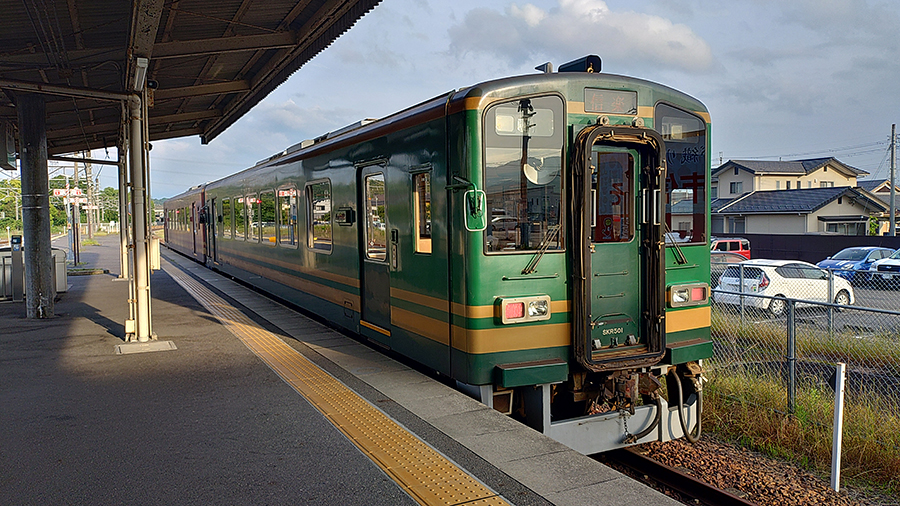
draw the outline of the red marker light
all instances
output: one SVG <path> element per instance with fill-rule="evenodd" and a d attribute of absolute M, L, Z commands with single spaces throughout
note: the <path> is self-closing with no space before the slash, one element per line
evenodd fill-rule
<path fill-rule="evenodd" d="M 525 302 L 516 302 L 514 303 L 509 303 L 506 307 L 505 315 L 506 319 L 512 319 L 523 318 L 525 314 Z"/>
<path fill-rule="evenodd" d="M 703 301 L 706 297 L 706 289 L 703 287 L 694 287 L 691 292 L 691 301 Z"/>

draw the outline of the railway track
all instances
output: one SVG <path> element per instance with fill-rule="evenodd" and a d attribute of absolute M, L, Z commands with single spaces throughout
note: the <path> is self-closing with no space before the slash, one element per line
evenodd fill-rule
<path fill-rule="evenodd" d="M 631 449 L 620 449 L 601 454 L 596 457 L 602 462 L 626 468 L 636 478 L 654 487 L 671 490 L 680 495 L 683 502 L 691 504 L 700 504 L 708 506 L 756 506 L 756 504 L 713 486 L 690 475 L 651 459 Z"/>

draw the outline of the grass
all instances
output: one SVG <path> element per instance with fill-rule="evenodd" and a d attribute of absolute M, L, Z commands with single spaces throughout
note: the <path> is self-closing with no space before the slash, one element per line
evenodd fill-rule
<path fill-rule="evenodd" d="M 717 346 L 715 358 L 708 362 L 708 379 L 704 401 L 704 427 L 720 436 L 771 456 L 791 461 L 827 477 L 830 472 L 834 392 L 821 379 L 821 372 L 838 361 L 849 362 L 848 370 L 863 375 L 846 395 L 842 455 L 842 480 L 858 486 L 871 487 L 900 499 L 900 405 L 894 392 L 876 391 L 864 381 L 866 372 L 886 370 L 887 375 L 900 376 L 896 369 L 900 356 L 896 335 L 875 335 L 860 339 L 855 336 L 813 331 L 805 328 L 797 336 L 797 356 L 802 357 L 803 365 L 816 367 L 820 377 L 800 374 L 793 415 L 786 413 L 787 395 L 782 369 L 785 355 L 784 321 L 773 325 L 766 323 L 720 332 L 724 319 L 714 311 L 713 326 Z"/>

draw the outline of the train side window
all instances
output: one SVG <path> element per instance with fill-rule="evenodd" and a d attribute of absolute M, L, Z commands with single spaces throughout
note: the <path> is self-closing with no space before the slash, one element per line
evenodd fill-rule
<path fill-rule="evenodd" d="M 260 192 L 259 205 L 259 217 L 260 231 L 262 242 L 270 246 L 276 246 L 277 242 L 276 234 L 275 209 L 275 195 L 273 191 Z"/>
<path fill-rule="evenodd" d="M 246 239 L 246 210 L 245 197 L 237 197 L 235 201 L 234 209 L 235 213 L 235 239 L 244 240 Z"/>
<path fill-rule="evenodd" d="M 232 236 L 232 222 L 233 224 L 231 198 L 226 198 L 222 200 L 222 218 L 221 233 L 222 237 L 230 239 Z"/>
<path fill-rule="evenodd" d="M 249 241 L 258 242 L 260 238 L 261 225 L 259 220 L 260 216 L 259 209 L 259 199 L 258 194 L 252 194 L 247 196 L 246 201 L 246 213 L 248 225 L 247 226 L 247 236 Z"/>
<path fill-rule="evenodd" d="M 319 182 L 311 183 L 306 186 L 307 208 L 307 225 L 308 247 L 317 251 L 328 252 L 332 251 L 332 207 L 331 184 L 328 180 Z"/>
<path fill-rule="evenodd" d="M 277 202 L 277 207 L 279 210 L 279 241 L 282 246 L 292 246 L 296 247 L 298 243 L 298 223 L 297 190 L 294 188 L 283 188 L 278 191 Z"/>
<path fill-rule="evenodd" d="M 366 257 L 370 259 L 384 261 L 386 257 L 385 186 L 384 173 L 376 173 L 365 176 L 366 248 Z"/>
<path fill-rule="evenodd" d="M 430 172 L 414 174 L 413 179 L 413 193 L 414 209 L 416 225 L 416 234 L 415 247 L 417 253 L 432 253 L 432 247 L 431 188 L 431 176 Z"/>

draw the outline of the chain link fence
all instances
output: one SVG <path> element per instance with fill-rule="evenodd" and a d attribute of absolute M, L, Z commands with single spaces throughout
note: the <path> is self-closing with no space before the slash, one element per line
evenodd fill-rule
<path fill-rule="evenodd" d="M 900 455 L 900 283 L 900 277 L 873 276 L 867 271 L 829 271 L 798 263 L 772 261 L 772 265 L 747 264 L 728 265 L 721 274 L 713 273 L 712 335 L 715 355 L 705 363 L 711 392 L 768 410 L 791 415 L 803 425 L 817 427 L 820 434 L 828 434 L 832 426 L 835 372 L 838 363 L 846 363 L 844 447 L 855 444 L 857 453 L 873 455 L 871 448 L 879 448 L 878 454 Z"/>

